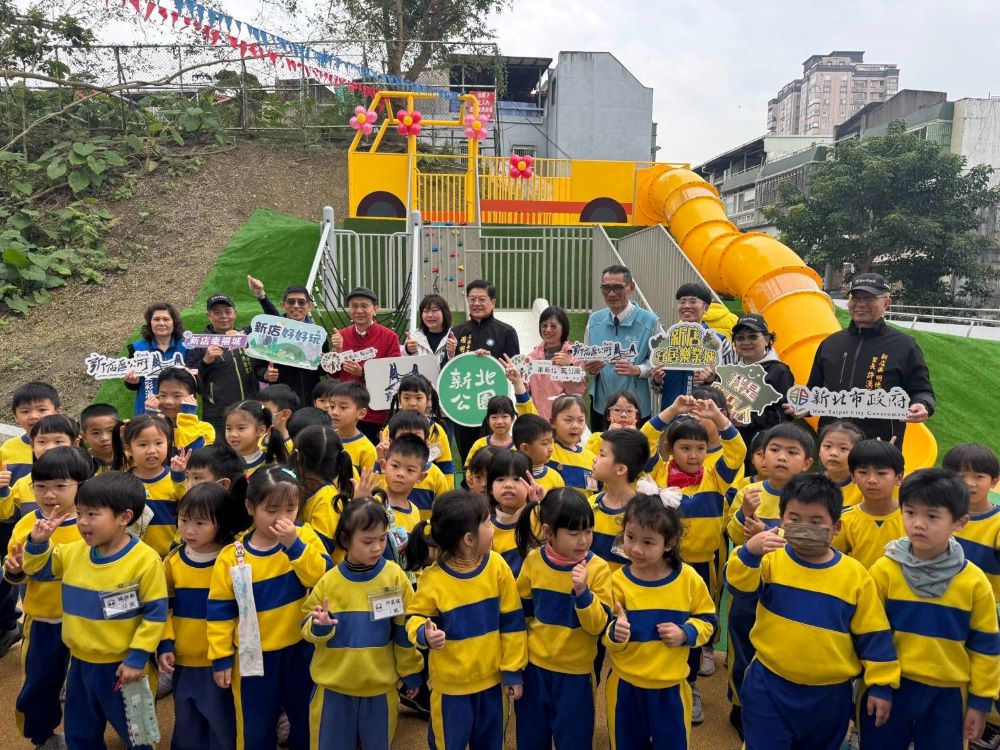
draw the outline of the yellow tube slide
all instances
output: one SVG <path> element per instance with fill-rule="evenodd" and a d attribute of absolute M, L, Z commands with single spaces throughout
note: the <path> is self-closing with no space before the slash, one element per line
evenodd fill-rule
<path fill-rule="evenodd" d="M 822 290 L 820 277 L 790 248 L 765 233 L 742 233 L 728 219 L 716 189 L 691 170 L 670 168 L 654 180 L 641 182 L 638 200 L 640 210 L 664 223 L 684 253 L 716 291 L 741 298 L 745 310 L 764 315 L 776 337 L 775 347 L 779 356 L 792 370 L 798 383 L 807 381 L 817 347 L 828 335 L 841 329 L 831 299 Z M 926 425 L 908 425 L 904 445 L 907 471 L 934 465 L 937 454 L 937 443 Z"/>

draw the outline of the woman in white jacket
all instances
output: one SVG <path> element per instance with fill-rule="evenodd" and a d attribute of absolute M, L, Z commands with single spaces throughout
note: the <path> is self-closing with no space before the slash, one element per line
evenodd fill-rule
<path fill-rule="evenodd" d="M 408 333 L 404 342 L 404 347 L 408 355 L 432 355 L 438 357 L 439 363 L 443 366 L 447 359 L 446 344 L 451 333 L 452 317 L 448 302 L 439 294 L 428 294 L 421 301 L 418 308 L 420 317 L 420 323 L 417 330 Z"/>

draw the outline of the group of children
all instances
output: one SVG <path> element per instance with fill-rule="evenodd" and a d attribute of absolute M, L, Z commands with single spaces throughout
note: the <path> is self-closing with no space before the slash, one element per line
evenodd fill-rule
<path fill-rule="evenodd" d="M 120 686 L 142 680 L 173 685 L 175 749 L 274 748 L 281 737 L 290 748 L 389 749 L 400 702 L 427 715 L 430 748 L 500 750 L 514 705 L 517 748 L 584 748 L 593 744 L 596 681 L 604 681 L 611 748 L 687 748 L 691 724 L 705 720 L 696 678 L 715 672 L 721 601 L 725 603 L 732 721 L 750 750 L 841 748 L 852 722 L 862 749 L 957 748 L 981 735 L 1000 688 L 997 599 L 1000 594 L 1000 508 L 989 500 L 1000 466 L 988 447 L 968 444 L 950 450 L 942 468 L 905 474 L 901 452 L 892 444 L 868 440 L 848 421 L 827 426 L 818 440 L 822 471 L 812 473 L 814 438 L 795 423 L 780 423 L 745 446 L 719 391 L 699 388 L 640 425 L 637 400 L 625 391 L 609 399 L 607 431 L 587 436 L 585 405 L 577 395 L 555 398 L 549 421 L 539 417 L 515 363 L 503 361 L 515 395 L 490 400 L 481 438 L 466 457 L 459 487 L 449 438 L 433 386 L 420 374 L 404 377 L 377 446 L 358 430 L 370 398 L 360 382 L 322 382 L 306 407 L 287 386 L 273 385 L 226 411 L 224 436 L 197 418 L 196 382 L 187 370 L 166 368 L 146 414 L 123 422 L 107 404 L 89 405 L 78 422 L 64 415 L 55 389 L 37 381 L 17 388 L 11 406 L 25 434 L 0 446 L 0 520 L 8 524 L 5 585 L 17 587 L 24 616 L 18 727 L 38 748 L 101 748 L 107 722 L 133 748 Z"/>

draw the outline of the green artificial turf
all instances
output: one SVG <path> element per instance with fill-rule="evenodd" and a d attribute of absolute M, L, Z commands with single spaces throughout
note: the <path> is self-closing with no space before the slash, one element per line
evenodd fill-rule
<path fill-rule="evenodd" d="M 191 307 L 181 312 L 186 330 L 201 332 L 208 324 L 205 303 L 209 296 L 220 292 L 229 295 L 237 305 L 239 326 L 247 325 L 254 316 L 262 313 L 259 303 L 250 292 L 245 279 L 248 273 L 262 280 L 271 299 L 278 299 L 287 285 L 306 282 L 321 232 L 317 223 L 272 210 L 257 210 L 232 238 L 205 279 Z M 123 416 L 131 415 L 135 392 L 128 391 L 120 380 L 110 380 L 103 383 L 94 400 L 113 404 Z M 127 343 L 138 339 L 140 331 L 136 328 L 121 345 L 123 357 Z"/>

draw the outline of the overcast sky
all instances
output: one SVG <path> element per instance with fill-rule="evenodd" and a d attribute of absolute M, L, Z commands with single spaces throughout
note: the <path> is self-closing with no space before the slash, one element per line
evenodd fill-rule
<path fill-rule="evenodd" d="M 645 85 L 654 89 L 654 118 L 658 123 L 659 159 L 697 163 L 766 132 L 766 103 L 785 83 L 801 75 L 801 64 L 807 57 L 836 49 L 865 51 L 865 62 L 898 64 L 901 68 L 900 87 L 946 91 L 951 99 L 1000 95 L 1000 4 L 985 0 L 894 0 L 819 2 L 807 0 L 770 0 L 753 4 L 720 0 L 514 0 L 511 8 L 493 20 L 503 55 L 557 57 L 559 50 L 610 51 Z M 219 0 L 231 14 L 277 33 L 293 33 L 291 18 L 279 18 L 259 0 Z M 300 0 L 300 8 L 311 8 L 320 0 Z"/>

